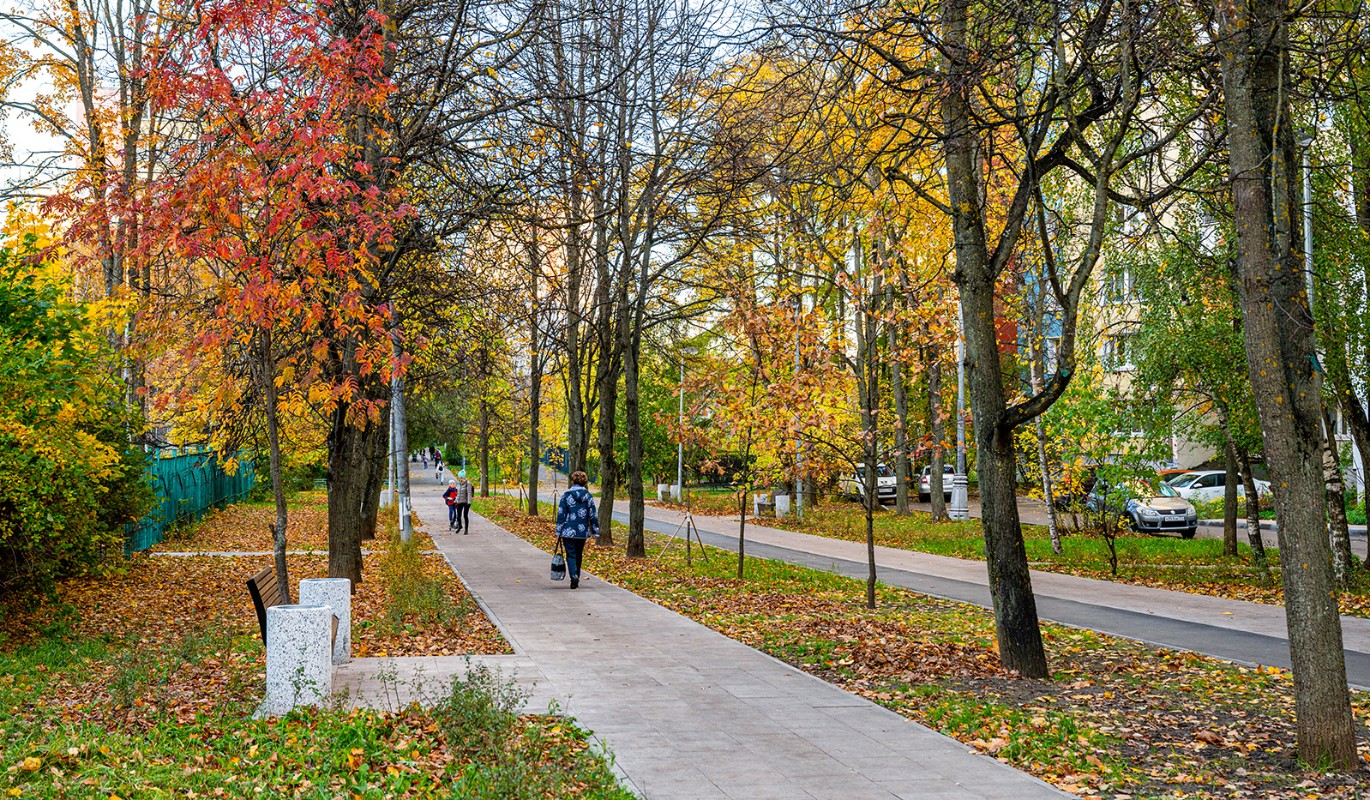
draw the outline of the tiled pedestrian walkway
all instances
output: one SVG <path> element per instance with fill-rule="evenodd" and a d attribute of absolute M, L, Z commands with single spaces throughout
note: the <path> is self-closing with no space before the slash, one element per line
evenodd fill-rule
<path fill-rule="evenodd" d="M 741 800 L 829 798 L 851 800 L 869 798 L 935 800 L 1060 798 L 1064 795 L 1048 785 L 883 708 L 804 673 L 651 602 L 593 577 L 594 547 L 586 552 L 591 574 L 576 591 L 548 580 L 548 555 L 473 513 L 471 535 L 446 535 L 446 517 L 436 490 L 415 481 L 415 510 L 474 595 L 482 602 L 516 651 L 509 663 L 521 681 L 556 700 L 609 747 L 628 786 L 648 800 L 730 798 Z M 366 678 L 353 674 L 353 686 Z"/>

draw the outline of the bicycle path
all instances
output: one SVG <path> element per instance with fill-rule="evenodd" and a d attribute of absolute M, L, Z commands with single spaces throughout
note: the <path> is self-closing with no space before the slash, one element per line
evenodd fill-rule
<path fill-rule="evenodd" d="M 470 534 L 447 534 L 446 515 L 437 488 L 415 478 L 413 508 L 451 564 L 506 637 L 516 654 L 568 712 L 608 747 L 627 786 L 649 800 L 784 799 L 1030 800 L 1067 797 L 1057 789 L 868 701 L 800 671 L 632 593 L 593 577 L 594 547 L 587 548 L 588 574 L 578 590 L 547 580 L 550 556 L 473 512 Z"/>

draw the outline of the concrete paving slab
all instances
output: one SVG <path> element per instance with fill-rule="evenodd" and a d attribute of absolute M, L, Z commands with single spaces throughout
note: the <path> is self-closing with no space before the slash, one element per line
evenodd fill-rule
<path fill-rule="evenodd" d="M 1066 797 L 1050 785 L 969 750 L 965 746 L 593 576 L 595 551 L 588 547 L 585 568 L 590 574 L 578 590 L 547 580 L 548 555 L 473 513 L 470 535 L 446 535 L 439 485 L 416 477 L 414 508 L 445 556 L 504 633 L 518 657 L 529 659 L 560 704 L 609 749 L 628 786 L 651 800 L 722 798 L 754 800 L 826 797 L 890 800 L 898 795 L 845 762 L 888 753 L 888 768 L 938 787 L 966 786 L 972 797 L 998 800 Z M 976 795 L 979 782 L 990 788 Z"/>

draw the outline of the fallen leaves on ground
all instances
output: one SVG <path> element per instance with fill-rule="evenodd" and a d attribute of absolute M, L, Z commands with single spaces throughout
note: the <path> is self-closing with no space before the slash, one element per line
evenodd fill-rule
<path fill-rule="evenodd" d="M 270 526 L 275 521 L 275 507 L 271 504 L 243 504 L 230 506 L 211 513 L 193 525 L 169 530 L 164 540 L 149 552 L 268 552 L 274 549 Z M 294 551 L 328 551 L 328 522 L 327 495 L 323 492 L 301 492 L 293 500 L 288 514 L 287 549 Z M 431 538 L 415 526 L 413 538 L 423 550 L 435 549 Z M 363 549 L 379 547 L 384 543 L 379 539 L 363 541 Z"/>
<path fill-rule="evenodd" d="M 44 696 L 45 702 L 62 705 L 72 717 L 99 723 L 150 726 L 169 713 L 184 723 L 208 708 L 228 702 L 249 703 L 262 695 L 265 663 L 257 616 L 244 582 L 248 577 L 273 563 L 269 556 L 155 556 L 138 553 L 110 576 L 72 579 L 60 583 L 56 599 L 30 613 L 0 618 L 0 641 L 8 650 L 58 634 L 73 641 L 94 640 L 105 644 L 77 675 L 61 678 Z M 509 653 L 509 646 L 439 554 L 419 554 L 422 575 L 440 585 L 444 598 L 441 619 L 396 615 L 394 600 L 377 567 L 382 555 L 367 557 L 363 582 L 356 588 L 352 604 L 354 656 L 424 656 Z M 327 555 L 323 553 L 288 556 L 292 596 L 297 598 L 300 579 L 328 577 Z M 211 515 L 201 524 L 214 536 L 249 522 L 258 510 L 252 507 L 230 507 Z M 193 531 L 186 543 L 198 543 Z"/>
<path fill-rule="evenodd" d="M 731 577 L 737 555 L 712 549 L 706 563 L 696 549 L 692 567 L 687 567 L 680 542 L 661 554 L 664 538 L 648 533 L 650 559 L 627 559 L 620 550 L 596 547 L 587 552 L 587 570 L 816 675 L 954 737 L 979 751 L 1040 777 L 1073 794 L 1117 800 L 1147 797 L 1218 799 L 1360 798 L 1370 769 L 1346 776 L 1305 771 L 1296 761 L 1291 677 L 1281 669 L 1246 667 L 1191 653 L 1177 652 L 1071 628 L 1043 625 L 1050 663 L 1057 669 L 1050 681 L 1030 680 L 1001 669 L 994 647 L 993 619 L 987 610 L 882 586 L 877 610 L 865 609 L 861 583 L 810 570 L 751 559 L 746 580 Z M 552 548 L 551 519 L 526 517 L 509 503 L 496 500 L 482 506 L 482 513 L 547 551 Z M 1370 694 L 1353 695 L 1362 758 L 1370 762 Z"/>

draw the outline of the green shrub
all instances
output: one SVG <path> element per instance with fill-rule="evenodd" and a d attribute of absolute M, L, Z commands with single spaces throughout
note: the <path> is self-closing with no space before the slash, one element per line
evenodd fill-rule
<path fill-rule="evenodd" d="M 95 567 L 111 555 L 122 554 L 124 527 L 151 506 L 152 494 L 144 476 L 144 455 L 127 447 L 128 430 L 138 422 L 130 418 L 107 341 L 93 323 L 87 306 L 70 299 L 69 282 L 56 270 L 37 261 L 32 238 L 17 251 L 0 248 L 0 417 L 0 602 L 29 605 L 45 594 L 62 575 Z"/>
<path fill-rule="evenodd" d="M 424 574 L 421 554 L 417 542 L 403 542 L 393 536 L 389 541 L 380 566 L 380 573 L 390 598 L 386 611 L 388 620 L 396 630 L 410 623 L 425 625 L 443 625 L 459 614 L 460 609 L 446 591 L 442 579 Z"/>

